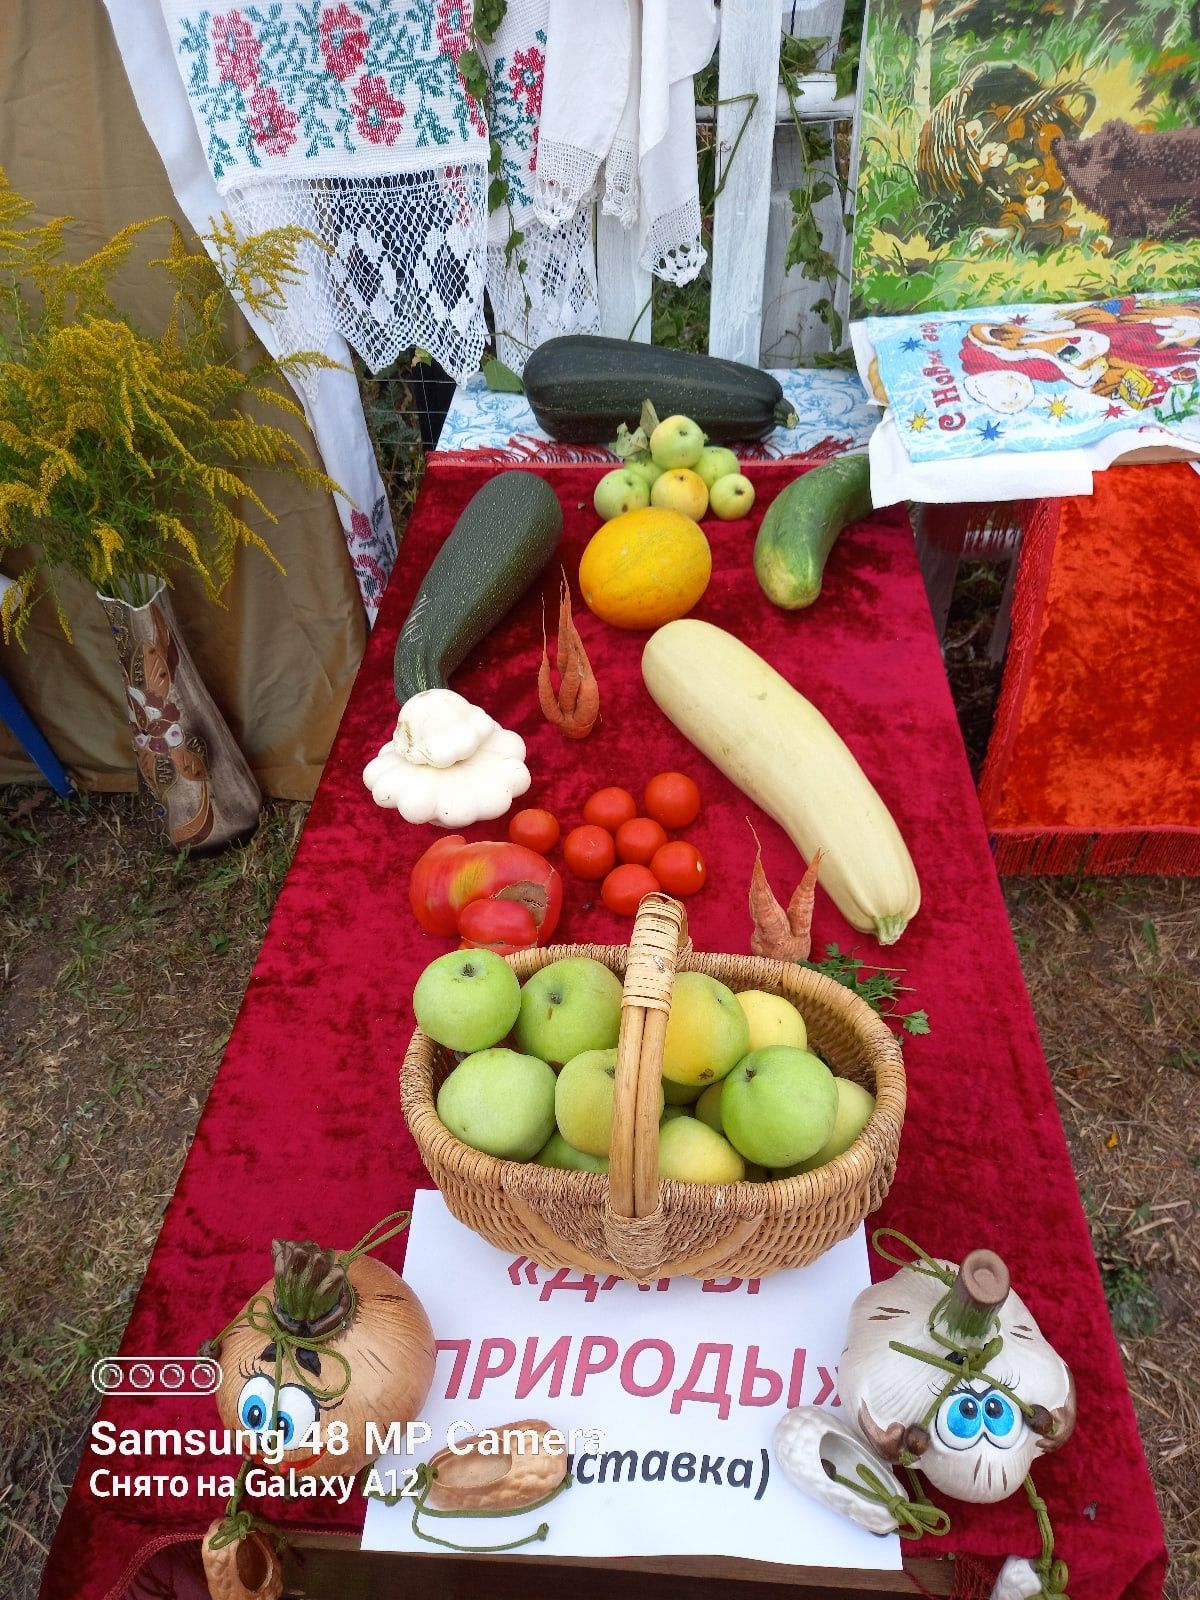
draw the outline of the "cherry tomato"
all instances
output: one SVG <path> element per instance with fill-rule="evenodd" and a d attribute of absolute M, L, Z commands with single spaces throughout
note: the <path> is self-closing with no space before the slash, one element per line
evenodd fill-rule
<path fill-rule="evenodd" d="M 600 880 L 612 870 L 615 859 L 615 848 L 612 836 L 604 828 L 594 825 L 581 825 L 567 834 L 563 842 L 564 859 L 568 868 L 576 877 L 588 881 Z"/>
<path fill-rule="evenodd" d="M 644 866 L 636 864 L 626 864 L 617 867 L 608 874 L 602 886 L 601 897 L 605 906 L 616 915 L 634 916 L 643 897 L 659 890 L 659 884 L 653 873 Z"/>
<path fill-rule="evenodd" d="M 547 855 L 557 843 L 560 835 L 560 826 L 556 818 L 547 810 L 535 808 L 525 808 L 514 814 L 508 823 L 508 837 L 511 842 L 521 845 L 543 855 Z"/>
<path fill-rule="evenodd" d="M 637 817 L 621 824 L 616 833 L 616 849 L 618 858 L 623 862 L 648 866 L 655 852 L 667 842 L 667 835 L 660 823 L 648 817 Z"/>
<path fill-rule="evenodd" d="M 645 813 L 667 828 L 680 829 L 692 824 L 699 812 L 701 803 L 700 789 L 691 778 L 679 772 L 662 772 L 653 777 L 646 786 L 643 803 Z"/>
<path fill-rule="evenodd" d="M 651 871 L 667 893 L 683 898 L 695 893 L 704 886 L 706 879 L 706 866 L 703 858 L 695 846 L 682 839 L 662 845 L 655 853 L 650 863 Z"/>
<path fill-rule="evenodd" d="M 598 790 L 590 796 L 583 807 L 583 818 L 586 823 L 602 827 L 614 834 L 623 823 L 637 816 L 637 806 L 633 795 L 623 788 L 613 786 Z"/>

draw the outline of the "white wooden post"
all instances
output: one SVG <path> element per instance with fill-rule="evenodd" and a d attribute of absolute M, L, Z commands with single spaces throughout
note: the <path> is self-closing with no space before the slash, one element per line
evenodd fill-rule
<path fill-rule="evenodd" d="M 776 109 L 780 32 L 780 11 L 757 0 L 725 0 L 722 6 L 718 100 L 717 137 L 717 185 L 725 181 L 714 210 L 709 351 L 713 355 L 758 366 Z M 734 157 L 732 151 L 750 107 L 750 95 L 759 96 Z"/>
<path fill-rule="evenodd" d="M 600 303 L 601 333 L 608 337 L 643 342 L 651 342 L 651 275 L 637 263 L 637 227 L 625 229 L 616 217 L 601 214 L 597 220 L 597 279 Z"/>

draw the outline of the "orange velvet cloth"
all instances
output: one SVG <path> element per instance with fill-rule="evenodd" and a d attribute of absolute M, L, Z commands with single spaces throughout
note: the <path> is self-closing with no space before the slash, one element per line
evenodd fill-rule
<path fill-rule="evenodd" d="M 1200 644 L 1197 640 L 1200 586 L 1200 477 L 1185 464 L 1119 468 L 1097 476 L 1094 495 L 1036 504 L 1026 532 L 1013 608 L 1013 628 L 1000 704 L 981 785 L 981 801 L 1000 872 L 1014 874 L 1200 873 Z"/>

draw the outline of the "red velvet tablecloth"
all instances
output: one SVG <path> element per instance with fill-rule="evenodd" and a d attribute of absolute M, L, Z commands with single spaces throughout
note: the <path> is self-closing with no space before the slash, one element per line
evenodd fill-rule
<path fill-rule="evenodd" d="M 908 839 L 923 888 L 922 911 L 888 953 L 847 926 L 819 891 L 814 934 L 904 970 L 913 1005 L 928 1009 L 932 1033 L 905 1041 L 910 1103 L 895 1183 L 879 1217 L 949 1259 L 982 1245 L 1002 1253 L 1018 1290 L 1077 1376 L 1080 1417 L 1074 1439 L 1034 1468 L 1079 1600 L 1149 1600 L 1160 1593 L 1164 1563 L 1161 1528 L 1052 1092 L 962 746 L 906 520 L 895 511 L 854 527 L 836 546 L 820 603 L 804 614 L 783 614 L 764 602 L 750 568 L 753 526 L 709 523 L 715 576 L 695 614 L 739 633 L 820 707 L 858 755 Z M 410 993 L 422 965 L 448 946 L 417 931 L 406 901 L 409 866 L 436 836 L 372 805 L 360 771 L 393 728 L 392 653 L 396 634 L 431 556 L 489 469 L 441 466 L 428 473 L 373 638 L 128 1328 L 125 1354 L 192 1354 L 268 1278 L 270 1238 L 280 1235 L 347 1247 L 427 1180 L 401 1119 L 396 1076 L 412 1024 Z M 578 621 L 602 690 L 602 723 L 587 742 L 569 742 L 540 718 L 535 697 L 543 612 L 557 616 L 557 566 L 454 679 L 456 687 L 527 738 L 534 785 L 524 803 L 546 805 L 570 826 L 590 790 L 607 781 L 637 788 L 658 769 L 683 768 L 699 777 L 706 804 L 690 834 L 706 854 L 711 880 L 688 907 L 696 947 L 745 952 L 751 930 L 745 901 L 753 855 L 747 813 L 759 829 L 769 879 L 786 898 L 801 868 L 793 846 L 694 751 L 648 700 L 639 673 L 642 636 L 616 633 L 578 607 Z M 93 1470 L 186 1475 L 191 1485 L 213 1462 L 105 1458 L 86 1452 L 45 1571 L 46 1600 L 117 1600 L 153 1549 L 197 1538 L 222 1507 L 216 1497 L 102 1498 L 88 1488 Z M 952 1534 L 940 1548 L 990 1559 L 1039 1549 L 1024 1495 L 991 1507 L 954 1506 Z M 105 1403 L 101 1416 L 122 1428 L 207 1427 L 217 1422 L 211 1399 L 139 1399 Z M 570 575 L 595 524 L 590 495 L 600 468 L 546 470 L 566 512 L 562 559 Z M 561 941 L 620 942 L 630 926 L 590 903 L 594 890 L 568 878 Z M 362 1501 L 340 1509 L 332 1501 L 262 1508 L 276 1521 L 350 1532 L 362 1525 Z M 762 511 L 795 468 L 752 465 Z M 401 1268 L 403 1237 L 380 1253 Z"/>

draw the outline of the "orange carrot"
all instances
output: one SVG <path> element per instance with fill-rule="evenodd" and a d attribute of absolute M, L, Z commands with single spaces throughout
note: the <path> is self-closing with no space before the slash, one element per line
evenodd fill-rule
<path fill-rule="evenodd" d="M 749 894 L 749 907 L 754 926 L 751 938 L 751 952 L 758 956 L 791 961 L 802 961 L 808 958 L 811 947 L 811 921 L 817 874 L 821 853 L 817 852 L 794 893 L 786 912 L 771 889 L 762 866 L 760 840 L 751 825 L 756 845 L 756 853 Z"/>
<path fill-rule="evenodd" d="M 794 891 L 787 908 L 787 919 L 792 936 L 803 949 L 794 959 L 807 960 L 811 950 L 811 928 L 816 888 L 820 865 L 824 852 L 818 849 L 806 869 L 800 883 Z"/>
<path fill-rule="evenodd" d="M 582 739 L 590 733 L 599 715 L 599 698 L 598 687 L 580 635 L 573 621 L 569 587 L 564 573 L 561 590 L 557 650 L 557 663 L 560 681 L 557 692 L 553 689 L 545 633 L 543 628 L 543 654 L 538 677 L 539 703 L 544 715 L 570 738 Z"/>

